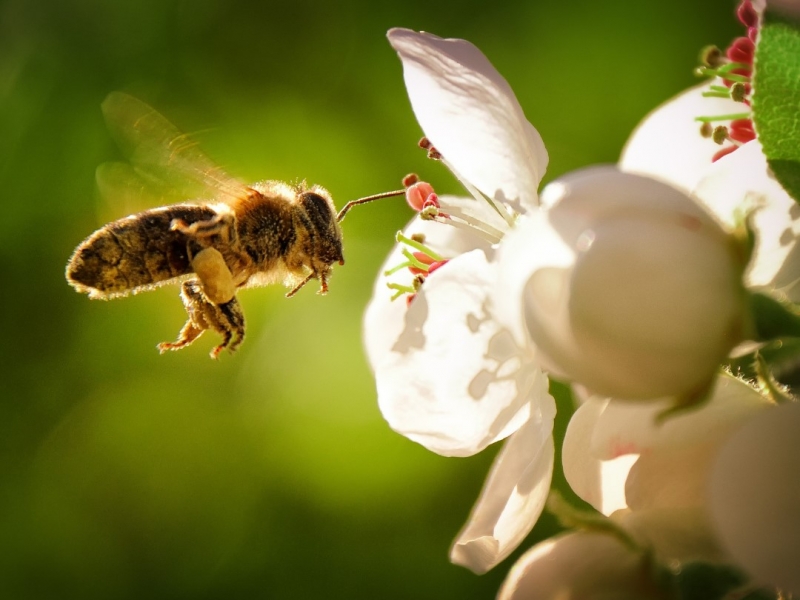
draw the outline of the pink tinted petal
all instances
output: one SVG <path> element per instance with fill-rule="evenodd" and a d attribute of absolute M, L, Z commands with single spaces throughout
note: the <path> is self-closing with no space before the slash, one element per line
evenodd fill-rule
<path fill-rule="evenodd" d="M 756 243 L 755 252 L 746 274 L 747 283 L 754 287 L 773 287 L 781 289 L 795 302 L 800 301 L 800 286 L 796 285 L 800 276 L 800 248 L 797 243 L 800 238 L 800 207 L 771 175 L 759 142 L 755 140 L 742 146 L 738 150 L 714 163 L 699 182 L 694 192 L 696 196 L 724 221 L 730 224 L 734 223 L 738 213 L 747 208 L 754 209 L 753 223 L 756 233 Z"/>
<path fill-rule="evenodd" d="M 405 29 L 391 29 L 388 34 L 389 41 L 402 60 L 406 85 L 414 112 L 425 134 L 437 149 L 459 174 L 485 194 L 499 201 L 506 202 L 518 210 L 536 205 L 538 185 L 544 174 L 549 159 L 539 133 L 528 122 L 511 88 L 478 48 L 465 40 L 445 39 L 426 33 L 419 33 Z"/>
<path fill-rule="evenodd" d="M 648 402 L 611 401 L 598 419 L 592 443 L 595 453 L 601 457 L 612 458 L 624 452 L 669 454 L 690 446 L 716 442 L 728 435 L 731 429 L 755 412 L 764 408 L 770 403 L 758 392 L 746 383 L 731 376 L 725 374 L 718 376 L 711 399 L 697 408 L 669 417 L 660 424 L 657 420 L 658 415 L 671 406 L 671 400 Z"/>
<path fill-rule="evenodd" d="M 625 482 L 632 464 L 636 461 L 637 455 L 624 455 L 608 460 L 602 460 L 592 452 L 592 440 L 598 421 L 609 403 L 603 399 L 592 397 L 579 407 L 570 420 L 567 429 L 562 449 L 562 460 L 565 476 L 570 486 L 576 494 L 606 516 L 615 511 L 627 507 L 625 496 Z"/>
<path fill-rule="evenodd" d="M 529 402 L 539 402 L 541 394 L 547 395 L 535 381 L 542 376 L 528 365 L 509 333 L 498 325 L 487 311 L 488 295 L 494 284 L 494 273 L 481 250 L 475 250 L 454 258 L 427 278 L 413 301 L 400 317 L 400 331 L 393 344 L 374 367 L 380 409 L 393 429 L 433 451 L 444 455 L 463 456 L 474 454 L 496 440 L 513 432 L 530 417 Z M 367 325 L 377 316 L 368 310 Z"/>
<path fill-rule="evenodd" d="M 721 148 L 709 138 L 704 138 L 699 134 L 700 123 L 693 119 L 700 116 L 712 116 L 745 112 L 746 106 L 729 99 L 704 98 L 701 93 L 708 89 L 709 84 L 705 83 L 687 90 L 654 110 L 639 124 L 626 144 L 619 162 L 620 170 L 650 176 L 661 180 L 687 192 L 691 191 L 710 165 L 712 157 Z"/>
<path fill-rule="evenodd" d="M 724 374 L 718 376 L 711 399 L 697 408 L 670 417 L 661 423 L 656 422 L 656 416 L 671 405 L 671 400 L 648 402 L 611 401 L 598 420 L 592 442 L 595 453 L 602 458 L 612 458 L 619 455 L 621 450 L 639 453 L 655 451 L 669 453 L 691 445 L 724 439 L 737 426 L 746 419 L 769 404 L 761 394 L 746 383 L 731 376 Z"/>
<path fill-rule="evenodd" d="M 793 594 L 800 594 L 800 453 L 800 403 L 787 403 L 765 411 L 739 429 L 723 447 L 713 468 L 710 484 L 710 510 L 713 523 L 722 543 L 738 565 L 755 578 L 756 583 L 770 584 Z"/>
<path fill-rule="evenodd" d="M 554 460 L 554 445 L 552 435 L 552 426 L 555 407 L 552 397 L 548 397 L 538 418 L 532 419 L 509 438 L 500 454 L 496 458 L 480 496 L 466 525 L 454 543 L 450 556 L 452 561 L 468 568 L 477 573 L 484 573 L 508 556 L 521 542 L 530 531 L 540 516 L 549 492 Z"/>

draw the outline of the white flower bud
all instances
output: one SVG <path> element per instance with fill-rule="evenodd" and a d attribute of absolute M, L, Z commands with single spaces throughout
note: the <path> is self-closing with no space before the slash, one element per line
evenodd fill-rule
<path fill-rule="evenodd" d="M 642 554 L 634 551 L 612 536 L 600 533 L 574 532 L 555 537 L 538 544 L 525 553 L 511 570 L 498 595 L 498 600 L 603 600 L 611 598 L 618 600 L 633 600 L 662 599 L 667 597 L 665 591 L 660 589 L 655 581 L 653 567 Z"/>
<path fill-rule="evenodd" d="M 528 277 L 521 285 L 524 324 L 546 367 L 600 394 L 623 399 L 645 399 L 686 394 L 702 389 L 711 380 L 719 364 L 742 336 L 746 297 L 742 283 L 743 261 L 734 241 L 704 209 L 685 194 L 654 179 L 621 172 L 612 166 L 580 170 L 548 185 L 541 197 L 550 210 L 518 228 L 520 236 L 537 241 L 536 256 L 515 257 L 528 267 L 516 267 L 517 276 Z"/>

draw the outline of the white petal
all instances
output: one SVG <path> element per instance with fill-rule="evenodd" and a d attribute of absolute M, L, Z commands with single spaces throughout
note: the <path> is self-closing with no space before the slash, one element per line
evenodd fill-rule
<path fill-rule="evenodd" d="M 662 508 L 634 511 L 623 510 L 612 515 L 612 519 L 616 521 L 642 546 L 652 548 L 660 561 L 667 563 L 674 560 L 683 561 L 722 561 L 726 558 L 711 527 L 705 506 L 693 506 L 676 508 Z"/>
<path fill-rule="evenodd" d="M 481 250 L 475 250 L 457 257 L 428 277 L 414 300 L 404 312 L 398 315 L 402 330 L 391 348 L 374 367 L 380 408 L 392 428 L 431 450 L 444 455 L 461 456 L 474 454 L 493 442 L 513 432 L 529 418 L 531 400 L 535 407 L 547 393 L 546 379 L 526 362 L 526 358 L 514 344 L 512 336 L 495 322 L 487 311 L 488 295 L 494 284 L 494 272 Z"/>
<path fill-rule="evenodd" d="M 770 404 L 761 394 L 746 383 L 729 375 L 719 375 L 714 390 L 708 402 L 695 409 L 674 415 L 661 422 L 656 421 L 657 415 L 670 406 L 670 400 L 644 403 L 620 401 L 611 401 L 598 420 L 592 443 L 594 453 L 600 458 L 612 458 L 626 452 L 635 453 L 646 453 L 661 452 L 668 454 L 694 444 L 719 443 L 729 435 L 731 430 L 758 411 L 763 409 Z"/>
<path fill-rule="evenodd" d="M 496 316 L 514 335 L 520 345 L 529 344 L 523 306 L 524 290 L 533 273 L 540 270 L 547 271 L 548 287 L 553 301 L 550 307 L 552 316 L 547 323 L 556 330 L 552 335 L 570 335 L 562 328 L 565 318 L 559 319 L 557 313 L 566 313 L 567 307 L 561 300 L 563 290 L 561 286 L 566 284 L 562 276 L 566 276 L 575 259 L 575 253 L 551 226 L 547 212 L 537 211 L 519 218 L 516 227 L 505 236 L 497 251 L 498 281 L 492 301 Z M 554 365 L 546 364 L 549 371 L 557 373 Z"/>
<path fill-rule="evenodd" d="M 528 122 L 511 88 L 478 48 L 465 40 L 440 38 L 434 35 L 402 29 L 391 29 L 388 34 L 389 40 L 403 62 L 405 82 L 414 112 L 426 136 L 458 173 L 489 197 L 508 203 L 519 211 L 537 205 L 537 189 L 546 169 L 548 157 L 540 135 Z"/>
<path fill-rule="evenodd" d="M 373 289 L 373 294 L 365 314 L 363 330 L 365 349 L 373 370 L 389 355 L 399 336 L 403 333 L 406 309 L 403 297 L 391 302 L 393 291 L 385 286 L 390 281 L 406 285 L 410 284 L 413 278 L 409 271 L 405 269 L 387 278 L 382 273 L 406 261 L 402 254 L 404 245 L 396 244 L 381 267 Z M 402 232 L 408 237 L 417 234 L 424 234 L 426 246 L 447 258 L 453 258 L 462 253 L 478 248 L 489 251 L 491 245 L 483 239 L 464 230 L 414 217 Z M 481 207 L 475 199 L 444 196 L 439 201 L 446 206 L 458 206 L 471 213 L 477 213 L 483 217 L 490 209 Z M 495 224 L 502 219 L 495 213 Z"/>
<path fill-rule="evenodd" d="M 623 150 L 618 166 L 624 171 L 650 176 L 661 180 L 687 192 L 692 190 L 711 163 L 712 157 L 721 147 L 708 138 L 704 138 L 699 134 L 700 126 L 695 117 L 741 113 L 745 111 L 745 106 L 730 99 L 704 98 L 701 93 L 709 88 L 709 83 L 703 83 L 682 93 L 651 112 L 637 127 Z"/>
<path fill-rule="evenodd" d="M 562 460 L 565 476 L 570 486 L 576 494 L 599 511 L 606 515 L 627 507 L 625 496 L 625 483 L 631 466 L 636 460 L 638 455 L 620 453 L 620 457 L 603 460 L 593 453 L 593 438 L 597 424 L 607 405 L 607 401 L 593 396 L 579 407 L 570 420 L 562 448 Z"/>
<path fill-rule="evenodd" d="M 756 243 L 755 252 L 746 275 L 747 284 L 756 287 L 772 287 L 784 289 L 793 301 L 800 301 L 800 286 L 795 285 L 800 277 L 800 248 L 797 243 L 800 236 L 800 207 L 771 175 L 759 141 L 755 140 L 746 144 L 709 167 L 695 190 L 695 195 L 724 221 L 732 225 L 742 210 L 754 209 L 753 226 L 756 232 Z"/>
<path fill-rule="evenodd" d="M 663 592 L 654 586 L 648 578 L 642 576 L 647 560 L 644 554 L 633 550 L 611 535 L 602 533 L 581 531 L 562 534 L 538 544 L 524 554 L 511 570 L 498 595 L 498 600 L 644 600 L 664 597 Z"/>
<path fill-rule="evenodd" d="M 547 411 L 537 419 L 533 419 L 511 436 L 497 457 L 479 498 L 465 527 L 457 538 L 451 551 L 451 560 L 478 573 L 484 573 L 504 559 L 519 545 L 535 524 L 543 509 L 550 487 L 554 457 L 554 445 L 552 435 L 552 421 L 555 410 L 554 402 L 550 396 Z"/>
<path fill-rule="evenodd" d="M 710 509 L 713 522 L 724 545 L 739 565 L 756 579 L 756 583 L 767 583 L 794 594 L 800 594 L 800 438 L 800 404 L 790 403 L 766 410 L 735 433 L 722 449 L 713 470 L 710 485 Z"/>

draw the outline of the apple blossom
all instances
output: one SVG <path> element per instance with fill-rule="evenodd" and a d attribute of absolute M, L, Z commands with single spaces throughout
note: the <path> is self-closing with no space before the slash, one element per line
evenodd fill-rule
<path fill-rule="evenodd" d="M 712 93 L 713 83 L 723 82 L 718 79 L 710 84 L 700 84 L 680 94 L 652 112 L 639 124 L 623 150 L 619 165 L 622 170 L 656 178 L 692 194 L 727 226 L 733 227 L 741 223 L 745 215 L 751 213 L 749 223 L 755 233 L 755 249 L 745 275 L 747 287 L 757 290 L 777 291 L 795 302 L 800 301 L 800 248 L 797 243 L 800 236 L 800 208 L 773 176 L 751 123 L 746 137 L 737 137 L 735 126 L 730 140 L 736 150 L 713 161 L 720 147 L 711 140 L 698 134 L 697 119 L 707 115 L 727 115 L 750 111 L 749 106 L 729 98 L 704 96 Z M 742 71 L 748 76 L 752 70 L 754 44 L 765 2 L 742 1 L 736 13 L 747 30 L 747 37 L 737 38 L 727 50 L 728 59 L 739 61 L 748 67 Z"/>
<path fill-rule="evenodd" d="M 659 423 L 656 416 L 667 406 L 666 401 L 647 403 L 633 403 L 593 396 L 580 406 L 569 423 L 563 446 L 564 473 L 572 489 L 582 498 L 618 523 L 641 545 L 652 548 L 661 560 L 694 560 L 727 561 L 731 558 L 722 548 L 710 521 L 708 488 L 714 462 L 721 449 L 739 427 L 762 414 L 775 410 L 771 402 L 747 383 L 728 375 L 720 375 L 711 398 L 700 408 L 677 415 Z"/>
<path fill-rule="evenodd" d="M 684 92 L 654 111 L 637 127 L 622 153 L 619 165 L 622 170 L 656 178 L 685 191 L 689 191 L 727 226 L 733 227 L 749 209 L 753 211 L 750 223 L 756 235 L 754 253 L 745 273 L 745 283 L 752 289 L 778 290 L 794 301 L 800 301 L 800 245 L 800 207 L 770 174 L 766 159 L 757 139 L 746 143 L 735 152 L 712 163 L 715 145 L 698 134 L 693 118 L 707 110 L 711 112 L 730 110 L 731 100 L 701 97 L 707 86 L 702 85 Z"/>
<path fill-rule="evenodd" d="M 455 173 L 473 198 L 438 197 L 428 187 L 408 200 L 422 211 L 398 237 L 398 244 L 385 262 L 365 317 L 365 347 L 375 375 L 380 409 L 393 430 L 445 456 L 469 456 L 507 437 L 471 516 L 451 550 L 451 560 L 482 573 L 510 554 L 535 523 L 547 497 L 553 464 L 552 424 L 556 408 L 540 366 L 622 398 L 690 394 L 705 385 L 740 334 L 743 316 L 742 266 L 731 240 L 718 224 L 686 195 L 656 181 L 604 168 L 580 172 L 552 184 L 542 211 L 537 190 L 547 164 L 547 154 L 539 134 L 526 119 L 510 87 L 479 50 L 468 42 L 395 28 L 387 36 L 400 57 L 411 105 L 426 136 L 421 145 Z M 406 293 L 407 303 L 393 302 L 387 284 L 397 297 Z"/>
<path fill-rule="evenodd" d="M 393 28 L 387 36 L 402 60 L 409 97 L 417 118 L 439 157 L 460 179 L 475 198 L 439 197 L 397 237 L 400 242 L 385 262 L 365 317 L 364 334 L 368 357 L 375 374 L 380 409 L 392 428 L 431 450 L 447 456 L 467 456 L 480 451 L 493 442 L 508 438 L 495 463 L 467 524 L 454 542 L 450 559 L 477 572 L 485 572 L 507 556 L 531 529 L 542 511 L 549 489 L 555 451 L 551 432 L 556 405 L 548 392 L 548 380 L 532 359 L 531 350 L 495 318 L 491 298 L 497 276 L 493 246 L 505 237 L 520 213 L 534 210 L 538 202 L 537 188 L 548 162 L 541 136 L 526 120 L 509 85 L 476 47 L 463 40 L 447 40 L 428 34 Z M 445 266 L 432 270 L 414 261 L 419 251 Z M 387 282 L 391 288 L 414 299 L 407 303 L 391 302 Z"/>

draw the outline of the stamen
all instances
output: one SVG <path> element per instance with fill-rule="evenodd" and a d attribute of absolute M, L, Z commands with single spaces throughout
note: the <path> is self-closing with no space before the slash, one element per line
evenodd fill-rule
<path fill-rule="evenodd" d="M 391 299 L 394 300 L 404 294 L 414 294 L 417 290 L 413 287 L 408 285 L 404 285 L 393 282 L 387 282 L 386 284 L 389 289 L 397 290 L 397 293 L 393 295 Z"/>
<path fill-rule="evenodd" d="M 427 273 L 429 268 L 429 265 L 421 261 L 418 257 L 413 254 L 408 250 L 404 248 L 402 251 L 403 255 L 408 259 L 409 267 L 413 267 L 420 271 Z M 428 256 L 420 252 L 421 255 Z"/>
<path fill-rule="evenodd" d="M 728 128 L 723 125 L 715 127 L 712 134 L 712 138 L 714 142 L 720 145 L 724 143 L 728 138 Z"/>
<path fill-rule="evenodd" d="M 444 163 L 453 174 L 474 198 L 479 201 L 485 201 L 507 222 L 510 227 L 513 227 L 515 223 L 513 218 L 506 210 L 499 207 L 496 204 L 492 199 L 482 194 L 459 174 L 449 162 L 442 158 L 443 165 Z"/>
<path fill-rule="evenodd" d="M 429 219 L 440 223 L 444 223 L 471 233 L 480 237 L 491 244 L 496 244 L 500 242 L 503 236 L 496 236 L 484 230 L 464 222 L 452 219 L 445 220 L 438 217 L 434 217 Z"/>
<path fill-rule="evenodd" d="M 710 45 L 702 49 L 700 55 L 700 62 L 707 67 L 715 68 L 724 64 L 722 51 L 716 45 Z"/>
<path fill-rule="evenodd" d="M 456 207 L 447 207 L 448 213 L 451 217 L 455 217 L 480 229 L 496 237 L 501 238 L 504 236 L 503 232 L 482 221 L 479 220 L 466 214 L 460 209 Z"/>
<path fill-rule="evenodd" d="M 731 62 L 725 64 L 718 68 L 711 68 L 702 66 L 695 69 L 695 73 L 699 76 L 716 77 L 736 81 L 749 82 L 750 78 L 734 72 L 738 70 L 749 72 L 751 67 L 749 64 L 738 62 Z"/>
<path fill-rule="evenodd" d="M 716 121 L 727 121 L 739 119 L 749 118 L 750 114 L 749 112 L 745 113 L 739 113 L 723 115 L 711 116 L 696 117 L 695 120 L 704 123 L 710 123 Z"/>
<path fill-rule="evenodd" d="M 402 185 L 406 188 L 408 188 L 415 184 L 419 181 L 419 177 L 415 173 L 411 173 L 407 175 L 402 179 Z"/>
<path fill-rule="evenodd" d="M 394 239 L 399 243 L 405 244 L 425 254 L 438 261 L 444 260 L 444 257 L 440 255 L 426 246 L 420 241 L 414 239 L 414 235 L 410 238 L 406 237 L 402 232 L 398 231 Z"/>
<path fill-rule="evenodd" d="M 705 138 L 710 138 L 713 133 L 713 128 L 709 122 L 703 122 L 700 128 L 700 135 Z"/>
<path fill-rule="evenodd" d="M 383 275 L 387 277 L 392 275 L 395 273 L 405 269 L 411 266 L 410 262 L 406 261 L 406 262 L 400 264 L 388 270 L 384 271 Z"/>
<path fill-rule="evenodd" d="M 744 102 L 746 98 L 748 91 L 747 86 L 740 82 L 736 82 L 731 86 L 730 91 L 730 96 L 734 101 L 739 102 Z"/>

